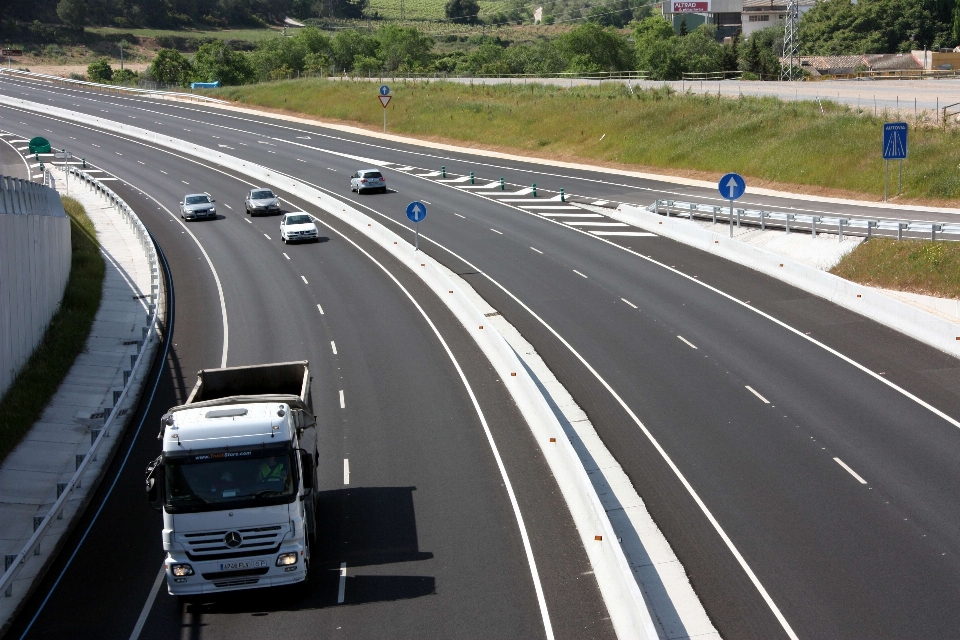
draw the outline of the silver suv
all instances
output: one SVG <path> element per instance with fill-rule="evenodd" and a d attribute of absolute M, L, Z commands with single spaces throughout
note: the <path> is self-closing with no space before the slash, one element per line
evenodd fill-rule
<path fill-rule="evenodd" d="M 354 174 L 351 178 L 351 191 L 356 191 L 359 195 L 365 191 L 380 191 L 382 194 L 387 192 L 386 182 L 381 172 L 375 169 L 363 169 Z"/>
<path fill-rule="evenodd" d="M 280 206 L 279 199 L 271 190 L 262 188 L 255 188 L 250 191 L 245 200 L 245 204 L 246 212 L 251 215 L 263 214 L 280 213 Z"/>
<path fill-rule="evenodd" d="M 194 220 L 202 218 L 216 218 L 217 214 L 214 204 L 215 200 L 210 195 L 205 193 L 199 194 L 190 194 L 186 195 L 180 205 L 181 218 L 185 220 Z"/>

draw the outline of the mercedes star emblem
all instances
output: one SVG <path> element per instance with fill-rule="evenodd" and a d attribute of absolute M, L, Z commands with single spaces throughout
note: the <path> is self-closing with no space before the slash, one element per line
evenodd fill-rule
<path fill-rule="evenodd" d="M 230 531 L 225 535 L 224 540 L 225 544 L 229 547 L 234 548 L 238 547 L 242 542 L 242 538 L 240 534 L 236 531 Z"/>

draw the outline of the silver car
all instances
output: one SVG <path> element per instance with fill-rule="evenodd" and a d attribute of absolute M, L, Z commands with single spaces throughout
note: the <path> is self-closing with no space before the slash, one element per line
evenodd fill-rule
<path fill-rule="evenodd" d="M 385 179 L 380 171 L 375 169 L 362 169 L 354 174 L 351 178 L 351 191 L 356 191 L 359 195 L 365 191 L 379 191 L 382 193 L 387 193 L 387 188 Z"/>
<path fill-rule="evenodd" d="M 191 194 L 185 195 L 183 201 L 180 202 L 180 206 L 181 218 L 185 220 L 194 220 L 204 218 L 216 218 L 217 214 L 214 204 L 215 200 L 207 193 Z"/>
<path fill-rule="evenodd" d="M 245 201 L 246 212 L 251 215 L 280 213 L 280 204 L 279 199 L 271 190 L 262 188 L 254 188 L 248 194 Z"/>

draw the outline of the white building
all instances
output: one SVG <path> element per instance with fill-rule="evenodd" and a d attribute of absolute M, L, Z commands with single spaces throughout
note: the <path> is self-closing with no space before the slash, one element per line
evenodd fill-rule
<path fill-rule="evenodd" d="M 746 39 L 755 31 L 784 21 L 787 5 L 783 0 L 742 0 L 741 25 L 741 39 Z M 815 0 L 799 0 L 798 7 L 801 16 L 815 5 Z"/>
<path fill-rule="evenodd" d="M 755 31 L 784 21 L 787 5 L 785 0 L 665 0 L 663 4 L 664 16 L 674 24 L 675 30 L 679 31 L 681 23 L 685 24 L 687 31 L 691 31 L 704 23 L 716 25 L 718 38 L 740 34 L 743 40 Z M 799 0 L 799 11 L 801 15 L 814 6 L 816 0 Z"/>

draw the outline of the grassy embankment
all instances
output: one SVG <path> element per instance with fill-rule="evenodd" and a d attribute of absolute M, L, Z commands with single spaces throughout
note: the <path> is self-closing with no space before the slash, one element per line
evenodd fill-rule
<path fill-rule="evenodd" d="M 95 316 L 100 306 L 106 264 L 100 252 L 94 227 L 79 202 L 70 198 L 63 198 L 64 207 L 71 220 L 71 240 L 72 252 L 71 271 L 60 307 L 53 317 L 41 341 L 0 402 L 0 462 L 15 447 L 39 418 L 79 354 L 83 351 Z"/>
<path fill-rule="evenodd" d="M 960 299 L 960 243 L 943 241 L 931 242 L 913 240 L 900 242 L 884 238 L 875 238 L 858 246 L 830 271 L 836 275 L 861 284 L 946 298 Z"/>
<path fill-rule="evenodd" d="M 387 113 L 388 131 L 561 160 L 588 162 L 633 169 L 667 172 L 712 179 L 727 171 L 739 171 L 754 186 L 802 187 L 806 192 L 880 199 L 883 191 L 883 162 L 880 156 L 882 116 L 859 115 L 842 105 L 824 102 L 825 115 L 816 102 L 788 102 L 770 98 L 720 99 L 653 89 L 630 94 L 625 88 L 566 88 L 540 85 L 474 86 L 438 82 L 426 84 L 391 83 L 394 98 Z M 361 125 L 375 130 L 382 125 L 382 112 L 373 83 L 307 79 L 225 88 L 215 93 L 222 97 L 259 106 Z M 915 126 L 911 132 L 910 157 L 904 164 L 904 195 L 899 201 L 925 201 L 948 205 L 960 196 L 960 130 Z"/>

